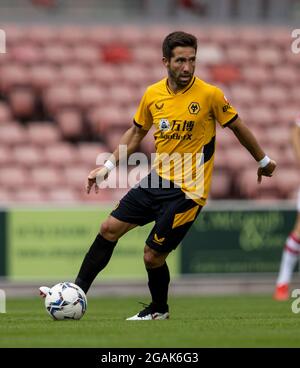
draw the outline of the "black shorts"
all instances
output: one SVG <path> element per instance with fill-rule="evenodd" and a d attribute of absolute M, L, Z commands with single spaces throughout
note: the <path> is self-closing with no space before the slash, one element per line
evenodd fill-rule
<path fill-rule="evenodd" d="M 112 211 L 111 215 L 121 221 L 142 226 L 151 222 L 156 221 L 145 243 L 151 248 L 159 252 L 169 252 L 175 249 L 182 240 L 197 217 L 202 207 L 191 199 L 186 198 L 185 194 L 180 188 L 175 186 L 172 182 L 167 182 L 170 184 L 170 188 L 161 187 L 157 188 L 150 188 L 150 185 L 140 185 L 133 188 L 122 198 L 116 209 Z M 139 183 L 150 184 L 150 174 Z"/>

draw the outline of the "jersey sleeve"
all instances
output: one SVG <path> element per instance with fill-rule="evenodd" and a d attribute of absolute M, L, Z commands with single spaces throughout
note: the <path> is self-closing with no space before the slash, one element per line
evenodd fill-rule
<path fill-rule="evenodd" d="M 212 100 L 212 108 L 215 119 L 217 120 L 222 127 L 225 127 L 237 119 L 238 115 L 237 111 L 234 109 L 226 98 L 222 90 L 216 87 L 215 90 Z"/>
<path fill-rule="evenodd" d="M 134 124 L 143 129 L 149 131 L 153 123 L 153 119 L 151 113 L 149 109 L 148 98 L 148 91 L 147 89 L 141 100 L 138 108 L 134 116 Z"/>

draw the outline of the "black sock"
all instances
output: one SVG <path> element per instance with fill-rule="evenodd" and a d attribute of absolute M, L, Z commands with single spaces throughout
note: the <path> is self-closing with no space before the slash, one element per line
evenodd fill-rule
<path fill-rule="evenodd" d="M 148 277 L 148 284 L 149 288 L 152 298 L 152 303 L 156 306 L 157 312 L 164 313 L 168 311 L 167 298 L 168 300 L 168 288 L 170 280 L 170 276 L 168 267 L 166 261 L 161 267 L 155 268 L 147 269 Z"/>
<path fill-rule="evenodd" d="M 109 261 L 112 255 L 114 248 L 118 241 L 112 242 L 103 238 L 101 234 L 98 234 L 96 238 L 85 257 L 82 263 L 80 270 L 76 279 L 75 284 L 82 288 L 82 290 L 86 293 L 90 287 L 95 278 L 101 270 L 105 268 Z"/>

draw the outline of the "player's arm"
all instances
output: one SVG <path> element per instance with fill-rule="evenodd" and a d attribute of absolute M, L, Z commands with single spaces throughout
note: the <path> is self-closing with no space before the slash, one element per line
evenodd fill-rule
<path fill-rule="evenodd" d="M 141 128 L 134 125 L 126 131 L 121 138 L 118 146 L 112 154 L 108 159 L 103 167 L 97 168 L 91 171 L 88 176 L 88 180 L 86 186 L 86 191 L 88 194 L 95 184 L 95 192 L 97 193 L 99 188 L 97 184 L 106 179 L 108 175 L 112 168 L 116 166 L 121 159 L 127 154 L 128 156 L 134 152 L 138 149 L 140 143 L 147 133 L 148 131 Z M 119 150 L 120 145 L 127 146 L 127 153 L 123 150 Z"/>
<path fill-rule="evenodd" d="M 239 117 L 236 120 L 229 124 L 229 127 L 233 132 L 238 139 L 241 144 L 247 149 L 257 162 L 262 163 L 263 167 L 259 167 L 257 173 L 259 184 L 261 181 L 263 176 L 271 177 L 276 167 L 276 162 L 268 159 L 265 153 L 260 146 L 252 132 L 249 129 L 242 121 Z M 264 167 L 264 163 L 267 159 L 267 163 Z M 265 160 L 262 162 L 263 158 Z"/>
<path fill-rule="evenodd" d="M 298 162 L 300 165 L 300 126 L 298 125 L 294 125 L 292 130 L 292 134 L 291 139 L 292 143 L 296 156 Z"/>

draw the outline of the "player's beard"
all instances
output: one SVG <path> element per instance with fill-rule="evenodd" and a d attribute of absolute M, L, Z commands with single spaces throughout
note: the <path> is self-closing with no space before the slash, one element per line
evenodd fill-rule
<path fill-rule="evenodd" d="M 184 74 L 182 74 L 178 72 L 173 71 L 172 69 L 168 68 L 168 76 L 170 80 L 174 83 L 175 83 L 179 90 L 180 89 L 185 88 L 191 81 L 193 77 L 194 73 Z M 183 77 L 189 77 L 185 79 L 180 79 Z"/>

